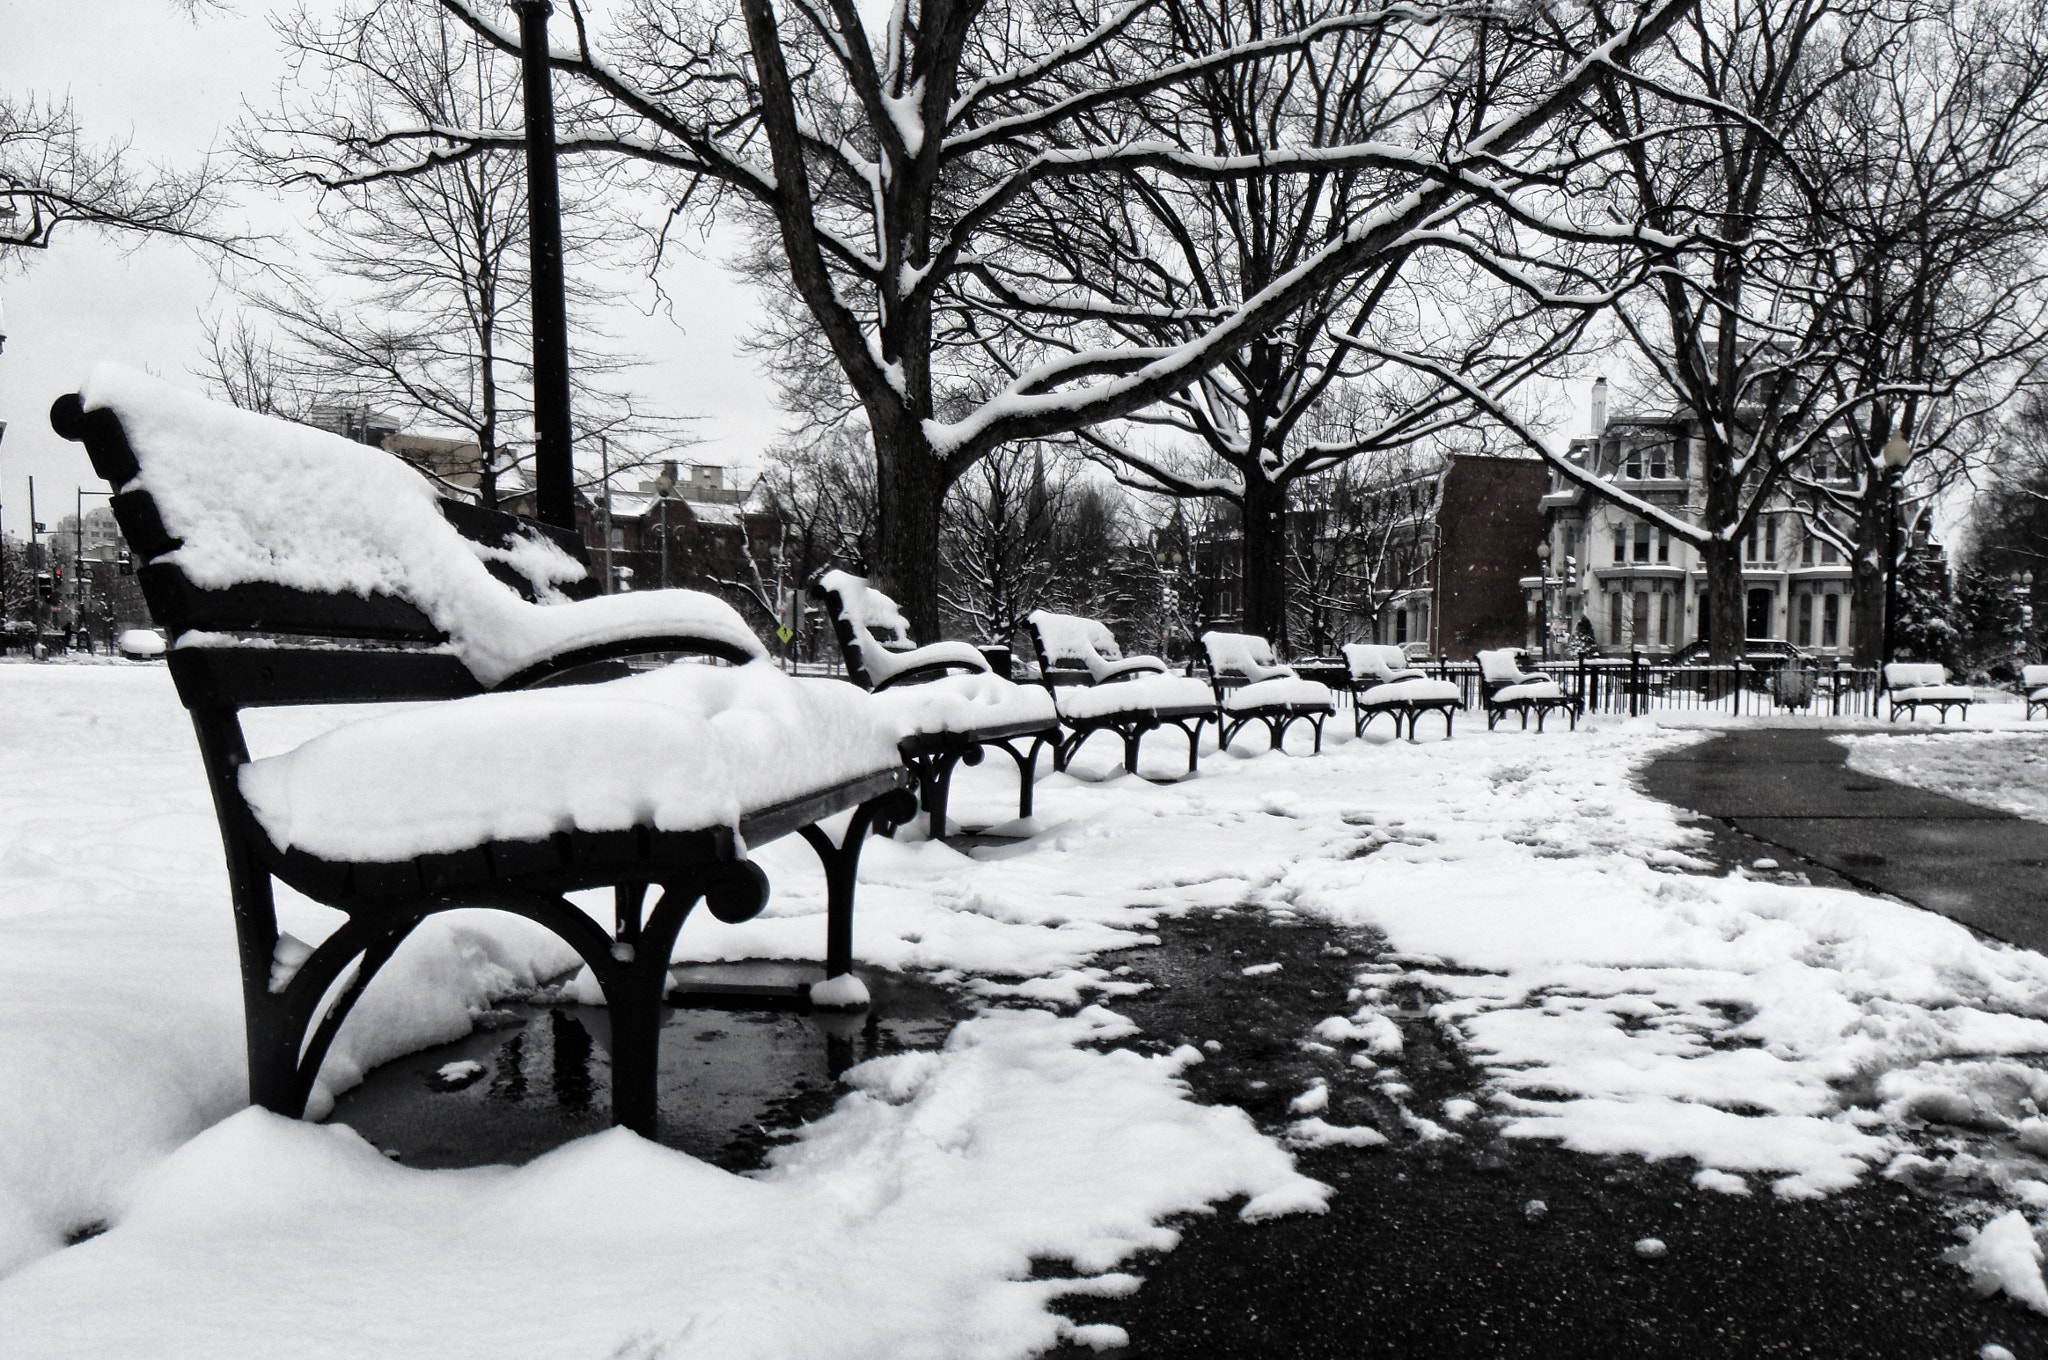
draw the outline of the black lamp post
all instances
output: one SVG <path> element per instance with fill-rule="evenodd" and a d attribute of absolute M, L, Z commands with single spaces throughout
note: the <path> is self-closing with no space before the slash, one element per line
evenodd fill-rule
<path fill-rule="evenodd" d="M 532 348 L 536 444 L 535 473 L 537 517 L 544 523 L 569 530 L 575 528 L 565 280 L 547 23 L 552 8 L 548 0 L 514 0 L 520 20 L 526 168 L 528 180 L 530 283 L 533 324 Z"/>
<path fill-rule="evenodd" d="M 1884 613 L 1879 668 L 1890 661 L 1893 647 L 1895 608 L 1895 589 L 1898 553 L 1898 497 L 1900 480 L 1914 453 L 1911 441 L 1904 434 L 1895 435 L 1883 445 L 1880 453 L 1887 483 L 1887 552 L 1885 564 Z"/>

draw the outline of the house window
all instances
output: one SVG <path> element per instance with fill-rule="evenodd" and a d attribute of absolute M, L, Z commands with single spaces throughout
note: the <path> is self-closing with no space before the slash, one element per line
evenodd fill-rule
<path fill-rule="evenodd" d="M 1668 475 L 1666 447 L 1662 444 L 1658 444 L 1651 450 L 1650 461 L 1650 476 L 1654 479 L 1663 479 Z"/>
<path fill-rule="evenodd" d="M 1626 561 L 1627 539 L 1627 527 L 1617 525 L 1614 530 L 1613 543 L 1613 562 L 1622 563 Z"/>
<path fill-rule="evenodd" d="M 1830 565 L 1837 564 L 1840 560 L 1839 550 L 1833 542 L 1823 541 L 1821 547 L 1821 560 L 1823 564 Z"/>
<path fill-rule="evenodd" d="M 1812 646 L 1813 634 L 1814 598 L 1810 593 L 1799 597 L 1798 608 L 1797 641 L 1802 646 Z"/>
<path fill-rule="evenodd" d="M 1639 591 L 1634 594 L 1632 624 L 1632 641 L 1639 643 L 1647 642 L 1650 626 L 1650 597 L 1647 592 Z"/>
<path fill-rule="evenodd" d="M 1834 593 L 1829 593 L 1824 596 L 1821 640 L 1822 647 L 1835 648 L 1839 646 L 1841 614 L 1841 595 Z"/>
<path fill-rule="evenodd" d="M 1747 561 L 1757 561 L 1759 544 L 1759 526 L 1753 522 L 1752 527 L 1745 541 L 1744 557 Z"/>
<path fill-rule="evenodd" d="M 1672 634 L 1674 597 L 1671 592 L 1666 591 L 1659 594 L 1657 641 L 1660 646 L 1669 646 Z"/>
<path fill-rule="evenodd" d="M 1577 549 L 1576 536 L 1576 529 L 1568 526 L 1564 531 L 1564 555 L 1567 560 L 1575 558 Z"/>
<path fill-rule="evenodd" d="M 1802 538 L 1801 546 L 1800 565 L 1809 567 L 1814 565 L 1816 540 L 1809 534 Z"/>
<path fill-rule="evenodd" d="M 1658 539 L 1657 560 L 1660 564 L 1668 564 L 1671 560 L 1671 537 L 1669 532 L 1660 530 Z"/>
<path fill-rule="evenodd" d="M 1640 479 L 1643 473 L 1642 458 L 1642 451 L 1640 447 L 1632 445 L 1627 449 L 1625 472 L 1625 476 L 1630 479 Z"/>
<path fill-rule="evenodd" d="M 1623 645 L 1623 603 L 1622 594 L 1618 591 L 1609 593 L 1609 625 L 1610 641 L 1613 646 Z"/>
<path fill-rule="evenodd" d="M 1765 549 L 1764 556 L 1765 560 L 1775 562 L 1778 556 L 1778 520 L 1776 516 L 1766 517 L 1765 526 Z"/>
<path fill-rule="evenodd" d="M 1394 643 L 1403 644 L 1407 642 L 1409 634 L 1408 619 L 1408 613 L 1406 609 L 1396 610 L 1394 617 L 1395 632 Z"/>
<path fill-rule="evenodd" d="M 1646 523 L 1639 523 L 1634 526 L 1634 545 L 1633 560 L 1640 563 L 1648 563 L 1651 559 L 1651 527 Z"/>

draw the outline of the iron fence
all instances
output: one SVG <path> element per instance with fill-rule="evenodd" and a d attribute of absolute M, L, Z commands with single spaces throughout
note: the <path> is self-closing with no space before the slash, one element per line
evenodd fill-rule
<path fill-rule="evenodd" d="M 1801 713 L 1842 717 L 1876 717 L 1880 712 L 1877 670 L 1818 666 L 1808 663 L 1669 664 L 1637 656 L 1548 661 L 1539 667 L 1582 705 L 1584 712 L 1636 716 L 1655 711 L 1700 711 L 1742 714 Z M 1438 677 L 1460 685 L 1466 707 L 1477 709 L 1480 700 L 1478 664 L 1438 659 L 1431 668 Z"/>

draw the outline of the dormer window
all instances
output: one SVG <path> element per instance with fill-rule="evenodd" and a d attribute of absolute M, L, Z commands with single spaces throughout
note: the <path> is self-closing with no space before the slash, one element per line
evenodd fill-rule
<path fill-rule="evenodd" d="M 1635 480 L 1641 479 L 1643 472 L 1642 451 L 1640 446 L 1630 445 L 1627 450 L 1625 469 L 1625 475 L 1628 479 Z"/>
<path fill-rule="evenodd" d="M 1667 455 L 1666 448 L 1662 443 L 1651 449 L 1650 460 L 1650 476 L 1654 479 L 1664 479 L 1668 476 Z"/>

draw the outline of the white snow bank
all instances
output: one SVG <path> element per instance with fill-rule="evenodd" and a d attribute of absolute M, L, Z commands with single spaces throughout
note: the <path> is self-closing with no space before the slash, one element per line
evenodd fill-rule
<path fill-rule="evenodd" d="M 1299 1175 L 1239 1110 L 1191 1105 L 1175 1075 L 1186 1058 L 1081 1047 L 1131 1033 L 1120 1018 L 1094 1008 L 1064 1019 L 1034 1011 L 997 1013 L 962 1024 L 944 1049 L 874 1060 L 849 1074 L 859 1091 L 781 1150 L 760 1176 L 738 1177 L 618 1130 L 584 1139 L 524 1167 L 426 1173 L 394 1165 L 352 1133 L 246 1111 L 192 1141 L 160 1168 L 113 1231 L 0 1282 L 11 1356 L 299 1356 L 349 1352 L 431 1357 L 701 1355 L 760 1357 L 1026 1357 L 1075 1332 L 1050 1306 L 1062 1295 L 1128 1293 L 1138 1281 L 1110 1271 L 1138 1250 L 1171 1247 L 1177 1235 L 1157 1220 L 1245 1194 L 1244 1217 L 1321 1206 L 1328 1189 Z M 1041 1260 L 1071 1262 L 1078 1278 L 1029 1278 Z"/>
<path fill-rule="evenodd" d="M 244 1043 L 234 935 L 222 852 L 190 725 L 162 668 L 0 666 L 0 688 L 10 720 L 0 732 L 8 779 L 0 782 L 0 1276 L 62 1245 L 66 1236 L 123 1213 L 139 1178 L 188 1138 L 246 1102 Z M 437 917 L 413 934 L 369 987 L 331 1050 L 311 1100 L 317 1114 L 372 1065 L 469 1031 L 472 1014 L 567 967 L 575 956 L 531 922 L 498 913 L 464 912 Z M 299 742 L 349 711 L 300 709 L 261 715 L 258 735 Z M 304 939 L 321 939 L 341 917 L 285 892 L 278 905 L 283 929 Z"/>
<path fill-rule="evenodd" d="M 866 695 L 841 681 L 792 679 L 765 660 L 737 668 L 682 662 L 608 683 L 491 694 L 370 717 L 327 733 L 288 753 L 256 760 L 240 769 L 241 790 L 272 841 L 334 861 L 387 861 L 466 849 L 490 841 L 533 841 L 567 830 L 606 831 L 645 825 L 674 832 L 737 824 L 741 815 L 898 764 L 894 733 L 878 721 Z"/>
<path fill-rule="evenodd" d="M 491 552 L 464 539 L 440 514 L 433 485 L 395 456 L 322 431 L 214 402 L 118 364 L 96 365 L 79 395 L 86 410 L 110 409 L 119 416 L 141 470 L 133 485 L 151 493 L 166 529 L 184 544 L 166 558 L 204 589 L 265 581 L 314 592 L 392 595 L 411 602 L 450 638 L 451 647 L 483 685 L 493 685 L 532 664 L 577 648 L 625 639 L 677 633 L 715 640 L 750 656 L 766 653 L 731 605 L 694 591 L 649 591 L 537 606 L 489 575 L 482 558 Z M 494 553 L 531 578 L 543 599 L 558 585 L 585 577 L 585 567 L 537 535 L 514 551 Z"/>
<path fill-rule="evenodd" d="M 2048 731 L 2001 730 L 1891 736 L 1872 735 L 1835 738 L 1848 748 L 1848 765 L 1862 772 L 2039 821 L 2048 821 Z"/>

